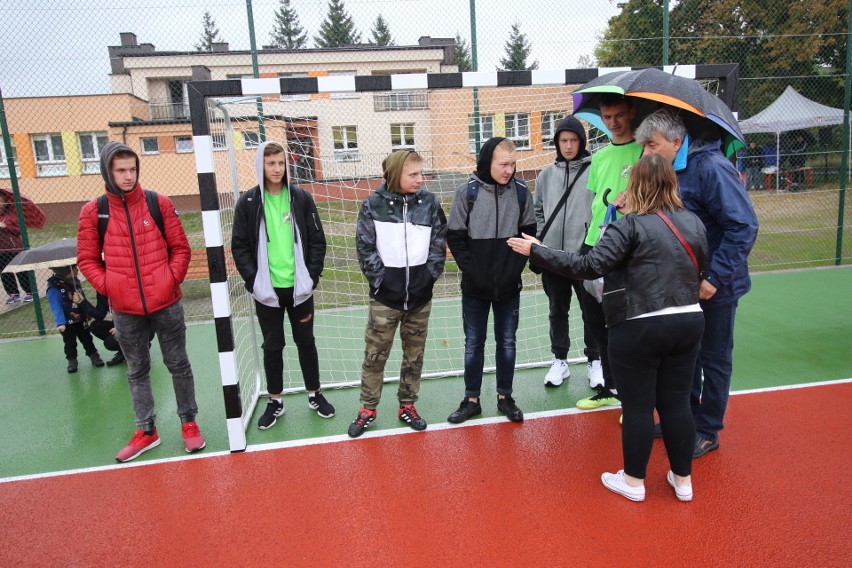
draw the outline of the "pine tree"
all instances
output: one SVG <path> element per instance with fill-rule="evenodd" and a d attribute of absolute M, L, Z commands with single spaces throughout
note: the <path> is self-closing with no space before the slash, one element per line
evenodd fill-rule
<path fill-rule="evenodd" d="M 384 46 L 395 45 L 386 21 L 379 13 L 374 23 L 372 31 L 371 29 L 372 38 L 371 43 L 380 46 Z"/>
<path fill-rule="evenodd" d="M 505 49 L 506 57 L 499 60 L 503 70 L 533 70 L 538 69 L 538 61 L 534 61 L 531 65 L 527 66 L 527 59 L 531 51 L 531 46 L 527 40 L 525 35 L 519 31 L 520 23 L 516 23 L 512 25 L 512 31 L 509 39 L 505 44 Z"/>
<path fill-rule="evenodd" d="M 455 37 L 455 57 L 456 63 L 460 72 L 472 71 L 472 59 L 470 47 L 465 39 L 464 39 L 457 33 Z"/>
<path fill-rule="evenodd" d="M 271 46 L 281 49 L 293 50 L 305 48 L 307 43 L 307 34 L 304 29 L 300 24 L 297 13 L 290 5 L 290 0 L 280 0 L 279 6 L 275 13 L 275 20 L 272 32 L 270 36 L 271 40 Z"/>
<path fill-rule="evenodd" d="M 354 28 L 354 24 L 352 19 L 346 12 L 343 4 L 343 0 L 330 0 L 328 13 L 326 19 L 321 25 L 319 34 L 314 39 L 316 46 L 320 48 L 334 48 L 343 46 L 356 44 L 361 41 L 361 35 Z"/>
<path fill-rule="evenodd" d="M 203 30 L 199 42 L 195 46 L 196 50 L 200 52 L 211 52 L 213 43 L 221 42 L 223 41 L 219 34 L 220 32 L 214 21 L 212 16 L 209 11 L 205 11 L 203 17 Z"/>

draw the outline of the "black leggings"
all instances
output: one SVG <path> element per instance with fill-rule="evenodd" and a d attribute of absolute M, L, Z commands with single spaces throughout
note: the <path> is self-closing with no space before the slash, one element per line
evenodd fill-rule
<path fill-rule="evenodd" d="M 655 406 L 659 414 L 665 447 L 673 473 L 679 476 L 691 476 L 691 464 L 695 441 L 695 428 L 689 399 L 696 361 L 704 326 L 704 317 L 701 311 L 628 320 L 609 329 L 609 351 L 612 373 L 622 403 L 623 417 L 622 440 L 625 474 L 644 480 L 653 442 L 654 417 L 653 413 Z"/>

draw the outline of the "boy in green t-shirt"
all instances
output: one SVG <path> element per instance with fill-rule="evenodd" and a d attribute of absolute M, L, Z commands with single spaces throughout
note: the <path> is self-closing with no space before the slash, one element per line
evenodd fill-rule
<path fill-rule="evenodd" d="M 593 155 L 588 180 L 588 189 L 595 193 L 591 208 L 591 219 L 584 244 L 580 252 L 585 254 L 598 242 L 607 207 L 618 195 L 626 189 L 631 169 L 641 155 L 643 147 L 634 140 L 634 128 L 632 122 L 637 112 L 630 98 L 614 94 L 602 96 L 600 106 L 601 118 L 611 133 L 611 143 Z M 607 345 L 608 335 L 602 306 L 592 295 L 585 293 L 580 295 L 585 323 L 598 343 L 603 371 L 603 383 L 589 384 L 599 392 L 591 397 L 579 400 L 576 404 L 580 409 L 592 409 L 604 406 L 618 406 L 620 402 L 615 393 L 615 387 L 610 370 Z"/>

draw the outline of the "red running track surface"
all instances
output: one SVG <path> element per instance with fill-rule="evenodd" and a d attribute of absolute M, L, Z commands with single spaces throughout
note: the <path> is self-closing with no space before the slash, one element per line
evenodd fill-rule
<path fill-rule="evenodd" d="M 602 488 L 600 472 L 620 469 L 620 435 L 616 411 L 563 416 L 383 437 L 367 435 L 358 440 L 240 454 L 0 484 L 0 566 L 328 566 L 617 566 L 732 566 L 852 566 L 849 532 L 852 509 L 849 402 L 852 398 L 852 382 L 732 397 L 720 449 L 694 462 L 694 502 L 678 503 L 664 477 L 668 468 L 661 441 L 656 442 L 648 471 L 646 502 L 635 504 Z"/>

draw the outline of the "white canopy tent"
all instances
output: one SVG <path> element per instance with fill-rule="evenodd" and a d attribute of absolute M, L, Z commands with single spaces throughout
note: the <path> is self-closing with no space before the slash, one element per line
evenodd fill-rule
<path fill-rule="evenodd" d="M 842 124 L 844 119 L 844 110 L 823 105 L 807 98 L 797 92 L 793 87 L 788 85 L 784 92 L 772 103 L 762 111 L 746 120 L 739 121 L 739 125 L 743 134 L 772 132 L 776 134 L 776 166 L 780 168 L 780 132 L 810 128 Z M 776 189 L 778 189 L 780 175 L 776 175 Z"/>

